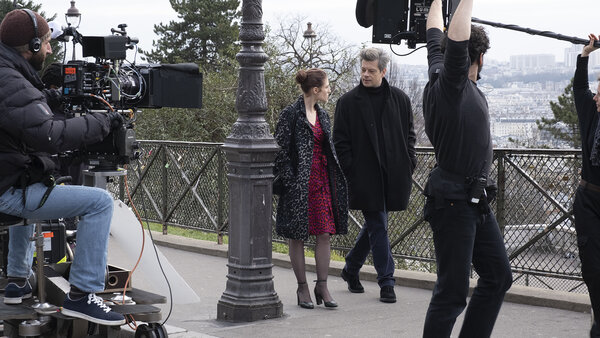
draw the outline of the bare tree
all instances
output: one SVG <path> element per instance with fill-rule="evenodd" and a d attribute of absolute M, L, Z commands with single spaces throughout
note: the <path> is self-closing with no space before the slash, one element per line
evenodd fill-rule
<path fill-rule="evenodd" d="M 276 29 L 266 37 L 276 50 L 270 62 L 276 62 L 283 74 L 293 77 L 297 70 L 314 67 L 323 69 L 327 72 L 332 91 L 331 102 L 335 102 L 337 98 L 354 85 L 355 69 L 358 59 L 358 50 L 356 46 L 345 42 L 331 33 L 328 25 L 312 22 L 312 28 L 317 35 L 313 39 L 303 37 L 308 21 L 305 17 L 285 17 L 280 20 Z"/>
<path fill-rule="evenodd" d="M 391 61 L 386 77 L 391 85 L 401 89 L 409 96 L 413 113 L 413 119 L 414 127 L 417 138 L 417 146 L 432 146 L 425 132 L 425 126 L 423 114 L 423 104 L 422 100 L 423 88 L 423 84 L 419 83 L 418 79 L 414 78 L 409 78 L 398 63 L 392 62 Z"/>

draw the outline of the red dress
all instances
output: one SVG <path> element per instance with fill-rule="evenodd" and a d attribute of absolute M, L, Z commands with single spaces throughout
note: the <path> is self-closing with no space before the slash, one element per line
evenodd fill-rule
<path fill-rule="evenodd" d="M 331 195 L 327 167 L 327 159 L 323 150 L 323 145 L 326 140 L 318 118 L 317 117 L 315 124 L 312 128 L 314 139 L 313 154 L 312 163 L 309 181 L 308 204 L 309 234 L 313 235 L 317 235 L 325 233 L 335 234 L 335 225 L 333 215 L 331 200 Z"/>

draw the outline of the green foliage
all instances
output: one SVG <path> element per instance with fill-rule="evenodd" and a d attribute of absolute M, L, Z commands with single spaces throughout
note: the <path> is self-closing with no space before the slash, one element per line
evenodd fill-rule
<path fill-rule="evenodd" d="M 188 238 L 207 241 L 216 242 L 218 241 L 218 234 L 213 232 L 206 232 L 194 229 L 189 228 L 185 228 L 170 226 L 168 229 L 168 235 L 180 236 Z M 151 231 L 162 233 L 162 224 L 150 222 L 144 222 L 144 227 L 147 231 L 148 227 L 149 227 Z M 228 244 L 228 237 L 229 236 L 225 235 L 221 238 L 223 239 L 223 244 Z"/>
<path fill-rule="evenodd" d="M 210 232 L 205 232 L 200 230 L 170 226 L 168 229 L 168 235 L 180 236 L 193 239 L 214 242 L 214 243 L 218 242 L 218 234 Z M 272 251 L 275 252 L 285 254 L 289 254 L 289 248 L 287 244 L 278 242 L 272 242 Z M 144 222 L 144 227 L 146 230 L 149 225 L 151 231 L 162 233 L 162 225 L 157 223 L 150 223 Z M 337 261 L 345 261 L 344 253 L 332 249 L 331 255 L 331 259 Z M 305 255 L 308 257 L 314 257 L 314 249 L 311 247 L 305 247 Z M 223 244 L 228 245 L 228 235 L 222 236 Z"/>
<path fill-rule="evenodd" d="M 551 101 L 550 103 L 554 118 L 542 118 L 536 122 L 538 129 L 549 132 L 554 137 L 559 140 L 566 142 L 571 148 L 578 148 L 581 144 L 577 114 L 574 101 L 573 86 L 573 78 L 569 84 L 564 90 L 563 94 L 558 97 L 558 102 Z"/>
<path fill-rule="evenodd" d="M 145 110 L 135 126 L 138 139 L 188 141 L 223 142 L 237 118 L 235 103 L 237 87 L 237 63 L 235 56 L 239 49 L 237 42 L 239 34 L 239 0 L 198 0 L 192 1 L 170 0 L 171 5 L 178 14 L 180 21 L 171 21 L 167 24 L 154 25 L 154 31 L 159 37 L 158 41 L 153 41 L 153 49 L 149 52 L 141 51 L 149 62 L 170 63 L 192 62 L 199 64 L 203 72 L 203 109 L 184 109 L 166 108 L 155 110 Z"/>
<path fill-rule="evenodd" d="M 203 81 L 203 109 L 179 109 L 175 108 L 147 109 L 143 110 L 139 119 L 136 123 L 136 135 L 138 139 L 207 142 L 223 142 L 228 135 L 233 124 L 237 118 L 237 112 L 235 108 L 235 101 L 237 86 L 237 70 L 230 66 L 229 71 L 205 73 Z"/>
<path fill-rule="evenodd" d="M 265 65 L 265 86 L 267 98 L 267 111 L 265 114 L 265 119 L 269 125 L 272 132 L 274 133 L 276 124 L 279 117 L 279 112 L 294 101 L 301 93 L 295 81 L 295 73 L 298 69 L 291 67 L 283 67 L 283 64 L 279 62 L 277 57 L 281 52 L 281 47 L 275 40 L 271 38 L 270 28 L 267 28 L 267 39 L 265 40 L 264 49 L 269 58 Z"/>
<path fill-rule="evenodd" d="M 194 62 L 200 64 L 205 72 L 217 70 L 224 66 L 234 64 L 235 56 L 238 49 L 236 42 L 238 38 L 240 13 L 237 9 L 239 6 L 240 0 L 196 0 L 190 1 L 170 0 L 171 6 L 178 14 L 180 21 L 171 21 L 167 24 L 154 25 L 154 31 L 159 37 L 158 41 L 153 41 L 153 50 L 146 52 L 141 50 L 147 60 L 152 62 L 169 63 Z"/>

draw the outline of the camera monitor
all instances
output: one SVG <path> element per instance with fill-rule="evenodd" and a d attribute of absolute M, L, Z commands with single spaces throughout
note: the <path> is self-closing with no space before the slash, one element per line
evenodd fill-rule
<path fill-rule="evenodd" d="M 114 35 L 108 36 L 84 36 L 82 40 L 82 46 L 83 56 L 86 57 L 90 56 L 105 59 L 126 59 L 126 53 L 128 40 L 128 36 Z"/>

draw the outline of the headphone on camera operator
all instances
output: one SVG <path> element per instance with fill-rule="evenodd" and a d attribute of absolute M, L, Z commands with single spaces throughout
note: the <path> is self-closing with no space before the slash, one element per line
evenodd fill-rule
<path fill-rule="evenodd" d="M 23 12 L 24 11 L 28 14 L 32 21 L 34 32 L 34 37 L 30 40 L 29 45 L 29 51 L 30 51 L 35 54 L 39 52 L 41 48 L 42 42 L 40 38 L 38 36 L 38 27 L 37 20 L 34 13 L 29 9 L 23 9 Z"/>

